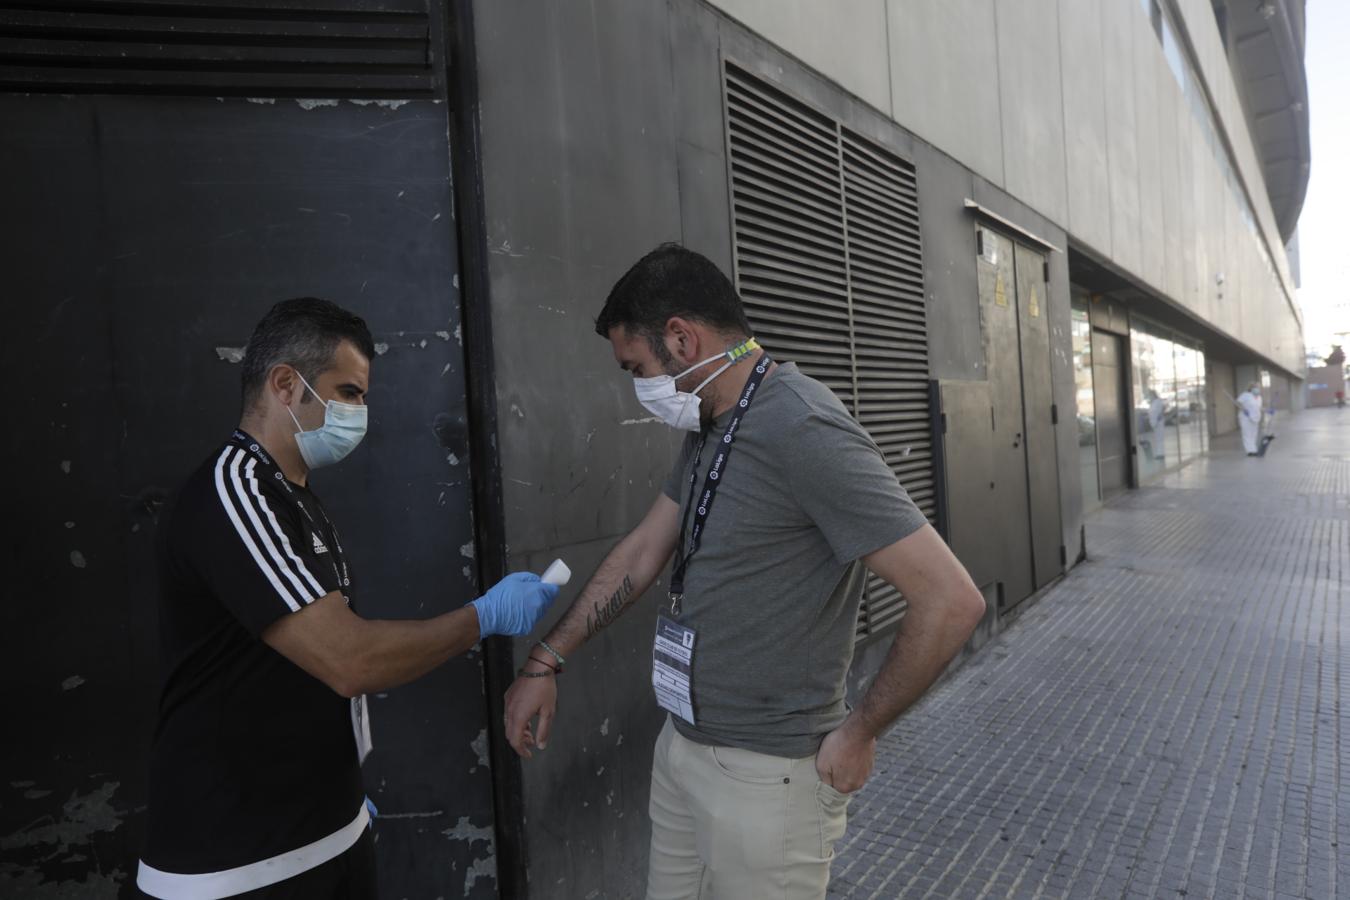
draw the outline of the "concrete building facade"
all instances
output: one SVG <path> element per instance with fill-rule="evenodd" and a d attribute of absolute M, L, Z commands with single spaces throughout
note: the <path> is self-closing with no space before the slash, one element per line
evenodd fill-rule
<path fill-rule="evenodd" d="M 670 466 L 673 443 L 660 427 L 646 424 L 589 323 L 614 278 L 655 242 L 676 239 L 707 254 L 734 276 L 767 343 L 835 386 L 867 424 L 869 372 L 852 344 L 829 327 L 829 228 L 816 222 L 838 198 L 847 249 L 875 235 L 851 233 L 849 154 L 864 145 L 886 161 L 917 210 L 913 255 L 921 265 L 931 442 L 908 433 L 905 450 L 928 458 L 930 467 L 895 467 L 915 496 L 936 494 L 932 516 L 986 594 L 991 610 L 972 647 L 1001 630 L 1021 603 L 1081 557 L 1084 510 L 1202 454 L 1210 437 L 1237 427 L 1231 401 L 1243 379 L 1265 380 L 1274 403 L 1288 408 L 1301 378 L 1304 342 L 1284 247 L 1302 196 L 1297 186 L 1269 189 L 1276 138 L 1294 143 L 1294 170 L 1306 181 L 1306 95 L 1299 66 L 1287 80 L 1286 129 L 1267 136 L 1249 87 L 1252 44 L 1268 48 L 1295 33 L 1301 60 L 1301 4 L 1280 5 L 1271 18 L 1204 2 L 913 3 L 869 0 L 842 3 L 730 1 L 552 8 L 542 16 L 498 5 L 477 10 L 494 331 L 531 335 L 496 354 L 506 530 L 515 564 L 538 567 L 559 552 L 590 568 L 637 519 Z M 549 754 L 522 771 L 530 881 L 562 896 L 638 896 L 645 862 L 647 751 L 660 720 L 645 695 L 650 606 L 636 610 L 579 659 Z M 865 686 L 895 627 L 884 596 L 865 599 L 852 686 Z M 586 390 L 539 381 L 536 362 L 562 339 Z M 842 200 L 802 148 L 817 137 L 828 154 L 836 132 Z M 875 298 L 846 265 L 850 316 L 866 317 Z M 609 479 L 601 501 L 574 486 L 599 470 Z M 815 330 L 815 346 L 801 347 L 786 322 Z M 802 186 L 798 205 L 774 192 L 795 177 Z M 785 281 L 816 291 L 799 303 Z M 541 447 L 561 449 L 541 465 Z M 886 302 L 909 302 L 900 288 Z"/>

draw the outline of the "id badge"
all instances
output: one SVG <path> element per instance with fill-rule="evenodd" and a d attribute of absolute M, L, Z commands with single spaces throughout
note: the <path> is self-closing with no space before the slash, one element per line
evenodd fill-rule
<path fill-rule="evenodd" d="M 691 689 L 692 664 L 694 655 L 696 634 L 694 630 L 679 624 L 664 615 L 659 615 L 653 649 L 652 681 L 658 705 L 691 725 L 696 724 Z"/>
<path fill-rule="evenodd" d="M 350 700 L 350 711 L 352 724 L 359 764 L 363 763 L 373 747 L 371 736 L 367 698 L 364 694 Z"/>

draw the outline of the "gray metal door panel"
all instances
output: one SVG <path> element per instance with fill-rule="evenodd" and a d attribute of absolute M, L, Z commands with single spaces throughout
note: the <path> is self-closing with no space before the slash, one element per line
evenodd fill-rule
<path fill-rule="evenodd" d="M 1013 241 L 981 227 L 981 252 L 978 263 L 982 335 L 990 382 L 989 441 L 992 451 L 992 484 L 984 518 L 1003 532 L 998 543 L 998 566 L 1005 604 L 1011 605 L 1033 593 L 1032 552 L 1029 519 L 1019 336 L 1016 296 L 1017 289 Z"/>
<path fill-rule="evenodd" d="M 990 526 L 989 517 L 975 513 L 991 508 L 997 489 L 993 463 L 994 447 L 990 440 L 991 383 L 983 381 L 944 381 L 940 383 L 941 409 L 946 425 L 943 442 L 948 507 L 958 513 L 950 517 L 949 543 L 977 585 L 983 586 L 997 581 L 1002 576 L 1003 529 Z"/>
<path fill-rule="evenodd" d="M 1045 586 L 1062 572 L 1059 488 L 1050 357 L 1045 256 L 1018 244 L 1015 251 L 1025 428 L 1025 442 L 1032 541 L 1034 582 L 1037 589 Z"/>
<path fill-rule="evenodd" d="M 1124 395 L 1123 338 L 1094 329 L 1092 340 L 1094 387 L 1094 401 L 1096 405 L 1101 488 L 1104 499 L 1128 488 L 1130 481 L 1129 439 L 1125 416 L 1129 408 Z"/>

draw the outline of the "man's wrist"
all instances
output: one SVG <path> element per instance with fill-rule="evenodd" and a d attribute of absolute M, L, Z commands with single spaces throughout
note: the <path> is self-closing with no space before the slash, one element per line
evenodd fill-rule
<path fill-rule="evenodd" d="M 557 667 L 551 665 L 539 658 L 538 659 L 533 651 L 528 657 L 522 667 L 523 670 L 533 672 L 543 672 L 547 671 L 556 673 Z"/>
<path fill-rule="evenodd" d="M 876 734 L 864 721 L 858 710 L 853 710 L 838 729 L 847 740 L 858 743 L 865 743 L 875 738 Z"/>

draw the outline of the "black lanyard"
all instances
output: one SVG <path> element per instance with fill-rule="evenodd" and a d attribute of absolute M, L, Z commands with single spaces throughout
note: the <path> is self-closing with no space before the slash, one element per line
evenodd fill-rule
<path fill-rule="evenodd" d="M 762 355 L 755 367 L 719 443 L 717 453 L 712 460 L 702 493 L 695 506 L 697 481 L 702 455 L 708 432 L 705 430 L 698 446 L 690 477 L 690 494 L 681 525 L 675 566 L 671 577 L 670 594 L 673 615 L 679 616 L 684 592 L 685 577 L 690 562 L 701 546 L 702 535 L 721 480 L 724 476 L 737 432 L 757 393 L 772 362 L 767 353 Z M 692 511 L 694 515 L 693 526 L 689 533 L 688 553 L 685 552 L 685 533 Z"/>
<path fill-rule="evenodd" d="M 329 552 L 331 564 L 339 584 L 350 587 L 349 572 L 336 530 L 323 509 L 316 501 L 314 505 L 325 526 L 321 529 L 313 514 L 270 456 L 255 439 L 241 430 L 236 429 L 229 443 L 243 450 L 256 460 L 266 476 L 282 485 L 289 499 L 305 516 L 316 530 L 322 530 L 332 545 Z"/>

